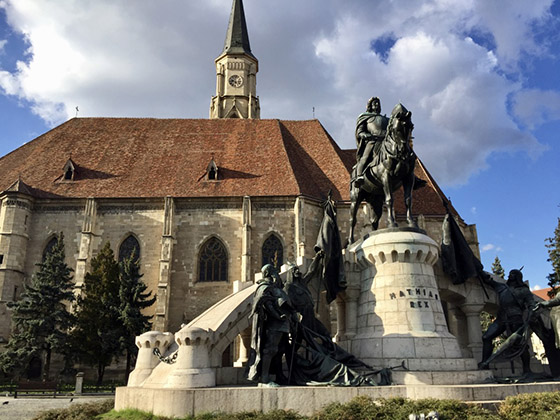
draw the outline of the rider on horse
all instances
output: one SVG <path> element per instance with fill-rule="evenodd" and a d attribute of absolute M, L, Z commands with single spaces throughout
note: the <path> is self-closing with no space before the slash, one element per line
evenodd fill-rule
<path fill-rule="evenodd" d="M 376 152 L 376 146 L 385 136 L 389 119 L 386 115 L 381 115 L 381 110 L 380 99 L 377 97 L 373 97 L 368 100 L 366 111 L 358 116 L 356 127 L 357 157 L 356 177 L 353 181 L 356 186 L 361 186 L 364 182 L 364 171 L 368 164 L 372 161 L 373 157 Z"/>

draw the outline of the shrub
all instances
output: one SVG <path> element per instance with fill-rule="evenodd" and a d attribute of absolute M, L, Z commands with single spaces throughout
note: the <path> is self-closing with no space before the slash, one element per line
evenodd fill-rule
<path fill-rule="evenodd" d="M 91 420 L 101 414 L 106 413 L 112 409 L 114 405 L 114 399 L 109 399 L 96 402 L 72 404 L 69 408 L 50 410 L 46 411 L 33 418 L 33 420 Z"/>
<path fill-rule="evenodd" d="M 438 412 L 441 420 L 499 420 L 499 417 L 492 413 L 477 406 L 471 406 L 459 401 L 451 400 L 424 399 L 415 401 L 402 398 L 396 398 L 373 400 L 369 397 L 365 396 L 359 396 L 345 404 L 335 403 L 328 405 L 311 417 L 314 420 L 356 420 L 369 419 L 384 420 L 403 419 L 408 418 L 411 413 L 419 414 L 422 413 L 426 414 L 434 410 Z"/>
<path fill-rule="evenodd" d="M 506 398 L 505 402 L 499 407 L 498 412 L 504 420 L 516 420 L 520 419 L 529 420 L 557 420 L 560 416 L 560 392 L 547 392 L 543 393 L 522 394 Z"/>
<path fill-rule="evenodd" d="M 303 420 L 307 418 L 291 410 L 274 410 L 267 413 L 262 413 L 254 411 L 250 412 L 244 412 L 231 414 L 229 413 L 204 413 L 193 417 L 191 416 L 186 417 L 185 420 Z"/>

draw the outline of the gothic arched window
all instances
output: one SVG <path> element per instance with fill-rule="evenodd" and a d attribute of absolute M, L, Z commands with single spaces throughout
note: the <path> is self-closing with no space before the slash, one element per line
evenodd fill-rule
<path fill-rule="evenodd" d="M 228 281 L 228 258 L 226 249 L 223 243 L 216 237 L 212 237 L 204 243 L 200 250 L 199 261 L 199 266 L 198 281 L 205 282 L 224 281 Z"/>
<path fill-rule="evenodd" d="M 262 248 L 262 267 L 266 264 L 272 264 L 275 268 L 280 269 L 283 263 L 283 247 L 281 241 L 275 234 L 271 234 L 264 242 Z"/>
<path fill-rule="evenodd" d="M 48 254 L 50 254 L 52 251 L 56 246 L 58 242 L 58 238 L 56 236 L 52 238 L 51 238 L 43 250 L 42 261 L 46 261 L 45 260 Z"/>
<path fill-rule="evenodd" d="M 118 261 L 121 262 L 126 259 L 129 259 L 134 251 L 134 262 L 138 261 L 140 254 L 140 245 L 137 239 L 133 235 L 129 235 L 121 244 L 119 248 Z"/>

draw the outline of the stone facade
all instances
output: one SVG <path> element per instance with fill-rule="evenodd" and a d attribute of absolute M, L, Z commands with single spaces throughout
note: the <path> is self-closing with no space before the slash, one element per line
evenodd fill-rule
<path fill-rule="evenodd" d="M 233 292 L 234 281 L 249 282 L 262 266 L 262 244 L 271 235 L 275 235 L 283 245 L 283 261 L 295 261 L 299 253 L 311 257 L 322 214 L 320 202 L 314 199 L 302 197 L 255 198 L 193 199 L 150 199 L 142 200 L 90 199 L 59 202 L 36 200 L 22 194 L 7 194 L 1 197 L 0 218 L 2 229 L 0 236 L 0 253 L 3 257 L 0 272 L 1 289 L 0 308 L 7 315 L 0 319 L 0 335 L 7 341 L 10 328 L 10 317 L 4 305 L 21 294 L 24 281 L 28 281 L 35 272 L 50 239 L 60 232 L 64 233 L 67 264 L 74 269 L 74 280 L 78 292 L 92 259 L 106 242 L 110 242 L 117 257 L 121 243 L 131 234 L 139 241 L 142 279 L 158 298 L 158 303 L 147 310 L 150 315 L 154 315 L 155 326 L 162 330 L 177 331 L 182 323 L 188 323 L 206 309 Z M 228 279 L 222 282 L 198 282 L 198 263 L 201 246 L 211 237 L 217 237 L 227 249 Z M 166 203 L 171 203 L 174 209 L 169 232 L 165 232 Z M 248 220 L 244 220 L 244 212 L 249 214 Z M 86 227 L 88 219 L 94 221 Z M 163 262 L 169 265 L 162 270 Z"/>

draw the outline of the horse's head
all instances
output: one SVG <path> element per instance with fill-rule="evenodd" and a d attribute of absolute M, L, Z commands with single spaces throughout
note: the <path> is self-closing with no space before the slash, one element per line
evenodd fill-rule
<path fill-rule="evenodd" d="M 393 108 L 388 125 L 388 132 L 390 132 L 394 140 L 402 145 L 406 145 L 410 146 L 411 143 L 412 133 L 414 126 L 411 119 L 412 113 L 406 109 L 403 105 L 399 103 Z"/>

